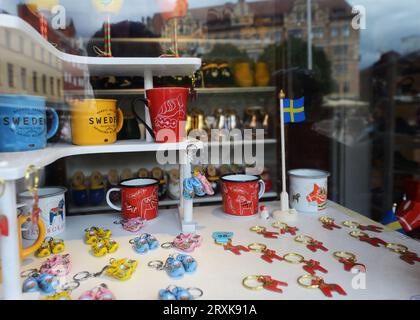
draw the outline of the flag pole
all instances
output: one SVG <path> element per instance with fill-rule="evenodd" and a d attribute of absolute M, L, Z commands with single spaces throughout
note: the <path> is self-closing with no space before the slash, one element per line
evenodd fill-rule
<path fill-rule="evenodd" d="M 280 102 L 280 116 L 281 128 L 280 126 L 281 132 L 281 154 L 282 176 L 282 189 L 280 197 L 281 203 L 281 211 L 289 211 L 289 197 L 286 188 L 286 173 L 285 144 L 284 121 L 284 104 L 285 94 L 282 89 L 279 94 Z"/>

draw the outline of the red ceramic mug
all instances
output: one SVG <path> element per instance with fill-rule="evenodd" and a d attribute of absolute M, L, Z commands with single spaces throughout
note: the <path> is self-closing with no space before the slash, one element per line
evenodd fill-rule
<path fill-rule="evenodd" d="M 121 181 L 118 188 L 113 188 L 109 189 L 106 195 L 106 200 L 108 205 L 115 210 L 120 211 L 124 219 L 128 219 L 138 217 L 149 220 L 156 218 L 158 213 L 158 187 L 159 181 L 151 178 L 135 178 Z M 121 192 L 121 208 L 112 203 L 110 199 L 110 194 L 113 192 Z"/>
<path fill-rule="evenodd" d="M 133 100 L 132 107 L 133 112 L 139 122 L 143 123 L 148 131 L 155 140 L 155 142 L 161 143 L 168 142 L 180 142 L 184 140 L 186 135 L 186 126 L 185 126 L 187 107 L 189 95 L 189 89 L 180 87 L 165 87 L 161 88 L 155 88 L 146 90 L 147 99 L 139 98 Z M 143 102 L 149 109 L 152 126 L 152 129 L 146 124 L 144 120 L 140 117 L 135 109 L 135 103 L 138 101 Z"/>
<path fill-rule="evenodd" d="M 223 209 L 225 213 L 236 216 L 251 216 L 258 213 L 258 203 L 265 191 L 265 185 L 263 180 L 257 176 L 241 174 L 229 174 L 221 177 L 222 185 Z"/>

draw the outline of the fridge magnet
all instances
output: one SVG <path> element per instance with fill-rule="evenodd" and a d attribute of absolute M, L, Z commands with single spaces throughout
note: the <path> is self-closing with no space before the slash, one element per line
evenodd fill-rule
<path fill-rule="evenodd" d="M 337 284 L 331 284 L 325 283 L 323 279 L 321 277 L 312 275 L 304 275 L 298 278 L 298 284 L 305 288 L 311 289 L 316 288 L 320 289 L 324 295 L 328 297 L 332 297 L 332 292 L 336 292 L 341 295 L 347 295 L 347 294 L 342 287 Z"/>
<path fill-rule="evenodd" d="M 266 275 L 252 275 L 245 277 L 242 282 L 242 285 L 246 288 L 250 290 L 258 291 L 263 289 L 279 293 L 283 293 L 283 290 L 278 286 L 288 286 L 288 283 L 276 280 L 271 277 L 272 276 Z"/>

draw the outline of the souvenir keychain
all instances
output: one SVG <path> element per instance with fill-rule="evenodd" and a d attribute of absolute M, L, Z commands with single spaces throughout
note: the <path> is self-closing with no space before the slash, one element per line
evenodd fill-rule
<path fill-rule="evenodd" d="M 280 234 L 283 234 L 288 233 L 292 235 L 296 235 L 296 231 L 300 230 L 296 227 L 292 227 L 288 225 L 285 223 L 279 221 L 275 221 L 277 222 L 272 223 L 272 227 L 281 229 L 280 230 Z"/>
<path fill-rule="evenodd" d="M 155 269 L 159 271 L 166 271 L 169 276 L 176 279 L 182 278 L 185 273 L 191 273 L 195 271 L 198 265 L 195 259 L 191 256 L 183 254 L 178 254 L 177 256 L 171 255 L 166 259 L 165 263 L 160 260 L 155 260 L 148 262 L 148 266 Z"/>
<path fill-rule="evenodd" d="M 85 243 L 91 245 L 92 254 L 97 257 L 101 257 L 107 254 L 114 253 L 119 247 L 118 243 L 114 240 L 110 238 L 112 235 L 112 230 L 100 228 L 93 226 L 92 227 L 85 229 Z"/>
<path fill-rule="evenodd" d="M 356 238 L 363 242 L 366 242 L 373 246 L 378 247 L 381 245 L 386 246 L 387 244 L 385 241 L 379 238 L 375 237 L 368 237 L 370 236 L 366 233 L 359 230 L 355 230 L 349 233 L 351 237 Z"/>
<path fill-rule="evenodd" d="M 302 255 L 295 253 L 288 253 L 283 256 L 283 260 L 284 260 L 289 263 L 294 264 L 304 264 L 303 269 L 309 273 L 309 274 L 314 275 L 315 275 L 317 270 L 324 273 L 328 273 L 328 271 L 320 265 L 320 262 L 315 260 L 305 260 L 305 259 Z"/>
<path fill-rule="evenodd" d="M 383 231 L 383 228 L 378 226 L 372 225 L 362 225 L 356 222 L 352 221 L 344 221 L 342 224 L 347 227 L 354 229 L 358 229 L 364 231 L 370 231 L 380 233 Z"/>
<path fill-rule="evenodd" d="M 200 289 L 195 287 L 185 288 L 180 287 L 172 285 L 171 285 L 164 289 L 159 290 L 158 296 L 160 300 L 194 300 L 199 298 L 203 296 L 203 290 Z"/>
<path fill-rule="evenodd" d="M 231 240 L 230 238 L 226 244 L 219 243 L 215 241 L 215 244 L 220 245 L 222 245 L 225 251 L 230 251 L 235 254 L 237 255 L 241 255 L 241 251 L 245 252 L 249 252 L 250 250 L 246 247 L 242 245 L 233 245 Z"/>
<path fill-rule="evenodd" d="M 40 270 L 41 273 L 46 273 L 62 277 L 63 276 L 65 276 L 69 274 L 72 266 L 70 254 L 66 254 L 64 255 L 54 255 L 53 257 L 49 258 L 41 265 Z"/>
<path fill-rule="evenodd" d="M 145 225 L 147 221 L 147 220 L 140 217 L 134 217 L 136 218 L 125 219 L 114 221 L 114 224 L 120 224 L 124 230 L 129 232 L 136 233 L 140 231 Z"/>
<path fill-rule="evenodd" d="M 305 288 L 311 289 L 315 288 L 319 288 L 323 293 L 324 295 L 328 297 L 332 297 L 332 292 L 336 292 L 341 295 L 347 295 L 347 294 L 342 287 L 337 284 L 329 284 L 325 283 L 323 279 L 321 277 L 312 275 L 304 275 L 298 278 L 298 284 Z"/>
<path fill-rule="evenodd" d="M 80 282 L 78 281 L 74 281 L 64 284 L 60 292 L 56 292 L 55 294 L 45 297 L 44 300 L 72 300 L 71 297 L 71 293 L 80 286 Z"/>
<path fill-rule="evenodd" d="M 284 259 L 276 254 L 276 251 L 268 249 L 266 245 L 264 244 L 258 243 L 255 243 L 248 245 L 248 249 L 255 252 L 261 252 L 263 255 L 260 257 L 264 260 L 269 263 L 272 263 L 274 258 L 275 259 L 281 261 L 285 260 Z"/>
<path fill-rule="evenodd" d="M 252 276 L 248 276 L 243 279 L 242 284 L 247 289 L 256 291 L 264 289 L 280 293 L 284 292 L 283 291 L 282 289 L 277 286 L 288 286 L 288 283 L 280 281 L 274 279 L 270 276 L 266 275 L 250 275 Z M 250 282 L 256 282 L 256 285 L 251 285 Z"/>
<path fill-rule="evenodd" d="M 390 250 L 399 254 L 400 254 L 400 259 L 409 264 L 414 265 L 416 261 L 417 262 L 420 262 L 420 257 L 418 257 L 416 253 L 410 251 L 409 252 L 407 247 L 403 245 L 399 244 L 390 243 L 386 244 L 386 248 Z"/>
<path fill-rule="evenodd" d="M 234 234 L 233 232 L 213 232 L 212 236 L 216 244 L 222 245 L 226 244 L 230 241 L 231 241 Z"/>
<path fill-rule="evenodd" d="M 161 245 L 162 248 L 167 249 L 175 248 L 185 252 L 193 252 L 195 248 L 199 247 L 201 245 L 202 241 L 202 236 L 198 235 L 199 234 L 185 233 L 187 234 L 181 233 L 175 238 L 173 242 L 166 242 Z"/>
<path fill-rule="evenodd" d="M 79 282 L 84 281 L 90 278 L 94 278 L 99 277 L 104 273 L 108 276 L 116 279 L 122 281 L 129 280 L 135 271 L 137 267 L 138 263 L 136 260 L 132 260 L 127 258 L 116 260 L 118 259 L 111 258 L 108 265 L 107 265 L 100 271 L 96 273 L 91 273 L 88 271 L 84 271 L 80 272 L 73 276 L 74 281 Z"/>
<path fill-rule="evenodd" d="M 306 247 L 313 252 L 316 252 L 317 250 L 328 251 L 328 250 L 325 246 L 324 247 L 322 242 L 316 240 L 309 236 L 303 235 L 298 235 L 300 236 L 296 236 L 294 240 L 297 242 L 306 244 Z"/>
<path fill-rule="evenodd" d="M 37 250 L 34 255 L 41 258 L 49 256 L 52 254 L 59 254 L 63 252 L 64 252 L 65 248 L 64 241 L 61 239 L 49 237 L 44 239 L 43 243 L 41 245 Z"/>
<path fill-rule="evenodd" d="M 280 233 L 276 232 L 265 231 L 268 230 L 264 227 L 260 226 L 253 226 L 255 227 L 251 227 L 250 230 L 251 231 L 255 232 L 264 236 L 264 238 L 268 238 L 277 239 L 279 234 Z"/>
<path fill-rule="evenodd" d="M 353 253 L 349 252 L 340 251 L 338 252 L 334 252 L 333 255 L 338 261 L 344 265 L 344 270 L 346 271 L 350 271 L 356 266 L 360 266 L 364 268 L 365 271 L 366 269 L 366 268 L 364 264 L 357 263 L 357 259 L 355 255 Z"/>
<path fill-rule="evenodd" d="M 32 269 L 21 273 L 22 277 L 26 278 L 23 283 L 22 288 L 22 292 L 25 293 L 39 292 L 43 294 L 50 294 L 55 293 L 59 285 L 59 280 L 57 276 L 52 274 L 46 273 L 39 273 L 37 269 Z"/>
<path fill-rule="evenodd" d="M 103 283 L 98 286 L 81 294 L 78 300 L 116 300 L 115 296 L 108 288 L 106 284 Z"/>
<path fill-rule="evenodd" d="M 150 234 L 145 233 L 137 237 L 129 240 L 129 243 L 133 245 L 134 248 L 137 253 L 146 253 L 150 250 L 154 250 L 158 248 L 159 246 L 159 242 L 154 236 Z"/>
<path fill-rule="evenodd" d="M 324 217 L 320 217 L 319 220 L 322 224 L 323 228 L 327 229 L 332 231 L 335 227 L 337 229 L 341 229 L 341 226 L 335 224 L 334 219 L 330 217 L 322 216 Z"/>

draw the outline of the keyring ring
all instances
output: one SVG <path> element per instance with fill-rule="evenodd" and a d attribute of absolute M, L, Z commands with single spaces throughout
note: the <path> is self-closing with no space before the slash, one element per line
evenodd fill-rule
<path fill-rule="evenodd" d="M 193 299 L 197 299 L 203 296 L 203 290 L 199 288 L 194 287 L 190 287 L 186 289 L 192 297 Z M 199 294 L 194 295 L 193 293 L 194 291 L 198 293 Z"/>
<path fill-rule="evenodd" d="M 175 246 L 173 242 L 166 242 L 161 244 L 161 248 L 167 249 L 174 248 Z"/>
<path fill-rule="evenodd" d="M 253 243 L 249 245 L 248 244 L 248 248 L 252 251 L 258 252 L 262 252 L 266 250 L 267 248 L 268 247 L 264 244 L 258 243 Z"/>
<path fill-rule="evenodd" d="M 324 216 L 323 216 L 319 218 L 319 221 L 323 222 L 330 223 L 334 222 L 334 219 L 330 217 Z"/>
<path fill-rule="evenodd" d="M 264 288 L 262 284 L 260 284 L 256 286 L 250 286 L 250 285 L 246 283 L 251 280 L 257 280 L 255 281 L 260 282 L 258 279 L 261 277 L 257 275 L 251 275 L 246 277 L 242 280 L 242 284 L 245 288 L 256 291 L 261 290 Z"/>
<path fill-rule="evenodd" d="M 296 242 L 308 244 L 310 242 L 314 240 L 312 237 L 305 235 L 299 235 L 294 238 L 294 239 Z"/>
<path fill-rule="evenodd" d="M 3 196 L 5 189 L 5 181 L 4 179 L 0 179 L 0 197 Z"/>
<path fill-rule="evenodd" d="M 354 229 L 359 227 L 360 225 L 359 223 L 352 221 L 345 221 L 341 223 L 343 224 L 342 225 L 346 226 L 347 227 L 352 228 Z"/>
<path fill-rule="evenodd" d="M 25 177 L 25 184 L 28 190 L 32 193 L 36 192 L 38 188 L 39 182 L 39 177 L 38 170 L 34 165 L 30 165 L 26 170 Z M 30 180 L 33 173 L 33 184 L 31 184 Z"/>
<path fill-rule="evenodd" d="M 40 273 L 38 271 L 38 269 L 31 269 L 23 271 L 20 274 L 21 277 L 26 278 L 31 276 L 36 273 Z"/>
<path fill-rule="evenodd" d="M 360 236 L 367 237 L 368 235 L 368 234 L 359 230 L 355 230 L 349 233 L 350 235 L 351 236 L 355 238 L 359 238 Z"/>
<path fill-rule="evenodd" d="M 301 255 L 296 253 L 288 253 L 284 255 L 283 258 L 286 262 L 293 264 L 297 264 L 301 263 L 304 259 L 305 258 Z M 289 259 L 288 258 L 290 257 L 294 257 L 299 258 L 299 260 Z"/>
<path fill-rule="evenodd" d="M 129 242 L 131 244 L 135 244 L 135 239 L 138 239 L 136 238 L 134 239 L 130 239 Z"/>
<path fill-rule="evenodd" d="M 408 251 L 408 247 L 405 246 L 400 244 L 392 243 L 388 243 L 387 245 L 386 243 L 386 248 L 387 248 L 392 251 L 398 253 L 404 253 Z"/>
<path fill-rule="evenodd" d="M 289 226 L 286 223 L 278 221 L 274 222 L 273 222 L 271 226 L 274 228 L 284 229 L 285 228 Z"/>
<path fill-rule="evenodd" d="M 73 276 L 73 280 L 75 280 L 77 282 L 83 281 L 88 279 L 93 276 L 92 275 L 90 272 L 86 271 L 83 271 L 78 273 Z"/>
<path fill-rule="evenodd" d="M 250 228 L 250 232 L 251 231 L 257 232 L 266 231 L 266 228 L 261 226 L 254 226 Z"/>
<path fill-rule="evenodd" d="M 164 265 L 163 261 L 157 260 L 153 260 L 148 263 L 148 266 L 157 270 L 161 270 L 162 269 Z"/>
<path fill-rule="evenodd" d="M 70 292 L 75 290 L 76 289 L 80 286 L 80 281 L 73 281 L 68 283 L 67 283 L 63 285 L 62 290 L 66 291 L 70 291 Z"/>
<path fill-rule="evenodd" d="M 354 254 L 350 252 L 340 251 L 336 251 L 338 252 L 334 252 L 333 255 L 336 259 L 340 259 L 342 258 L 356 262 L 357 260 L 355 254 Z"/>
<path fill-rule="evenodd" d="M 300 285 L 305 288 L 311 288 L 309 289 L 318 288 L 319 286 L 319 284 L 306 284 L 306 281 L 304 280 L 309 280 L 313 281 L 314 280 L 319 282 L 323 279 L 320 277 L 307 274 L 306 275 L 300 276 L 297 281 L 299 285 Z"/>

